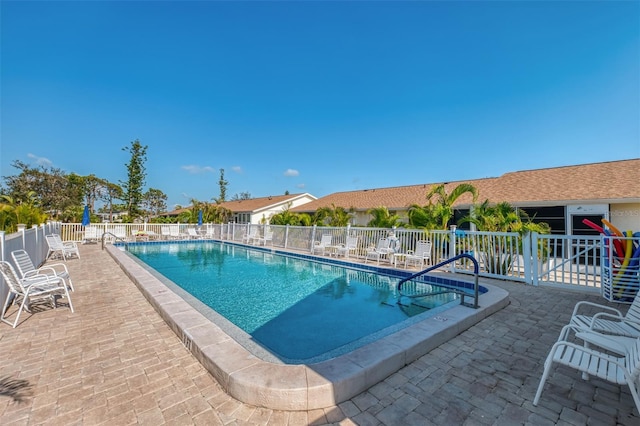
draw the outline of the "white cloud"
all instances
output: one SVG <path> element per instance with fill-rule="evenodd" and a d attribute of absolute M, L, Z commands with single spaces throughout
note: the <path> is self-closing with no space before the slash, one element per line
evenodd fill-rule
<path fill-rule="evenodd" d="M 241 167 L 239 166 L 234 166 L 230 169 L 233 171 L 237 173 L 242 173 L 243 171 Z"/>
<path fill-rule="evenodd" d="M 191 174 L 213 173 L 216 170 L 212 167 L 208 166 L 201 167 L 203 166 L 193 165 L 185 165 L 187 166 L 182 166 L 181 168 Z"/>
<path fill-rule="evenodd" d="M 284 176 L 298 176 L 300 172 L 294 169 L 288 169 L 284 172 Z"/>
<path fill-rule="evenodd" d="M 29 153 L 27 155 L 28 158 L 35 160 L 36 163 L 41 166 L 50 166 L 53 164 L 52 161 L 47 158 L 43 157 L 39 157 L 33 154 Z"/>
<path fill-rule="evenodd" d="M 301 189 L 305 188 L 306 185 L 303 183 L 299 184 L 297 184 L 296 187 Z"/>

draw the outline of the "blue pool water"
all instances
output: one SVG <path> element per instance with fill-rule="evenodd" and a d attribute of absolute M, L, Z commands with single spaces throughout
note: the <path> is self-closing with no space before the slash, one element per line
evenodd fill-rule
<path fill-rule="evenodd" d="M 236 245 L 213 242 L 195 242 L 191 243 L 175 243 L 130 245 L 129 251 L 148 265 L 247 333 L 257 342 L 279 358 L 288 362 L 307 361 L 364 340 L 369 336 L 378 334 L 430 309 L 457 300 L 456 294 L 448 293 L 426 299 L 418 305 L 397 304 L 396 286 L 398 279 L 365 271 L 262 251 Z"/>

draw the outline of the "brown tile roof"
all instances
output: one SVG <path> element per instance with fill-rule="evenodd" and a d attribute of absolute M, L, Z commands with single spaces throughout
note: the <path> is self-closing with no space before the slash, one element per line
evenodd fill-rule
<path fill-rule="evenodd" d="M 470 183 L 478 189 L 478 201 L 500 202 L 505 201 L 515 206 L 532 206 L 555 205 L 620 201 L 640 202 L 640 158 L 617 161 L 560 167 L 506 173 L 500 177 L 450 182 L 445 184 L 447 194 L 460 183 Z M 426 205 L 426 194 L 430 187 L 445 182 L 436 182 L 409 186 L 381 188 L 335 193 L 297 207 L 291 210 L 298 212 L 313 212 L 322 207 L 338 206 L 363 210 L 383 206 L 391 210 L 404 210 L 412 204 Z M 472 202 L 471 195 L 465 194 L 457 200 L 456 207 L 468 207 Z"/>
<path fill-rule="evenodd" d="M 245 200 L 229 201 L 219 204 L 223 207 L 233 212 L 252 212 L 258 210 L 277 204 L 284 203 L 304 195 L 304 192 L 299 194 L 279 195 L 258 198 L 254 198 Z"/>
<path fill-rule="evenodd" d="M 292 200 L 304 195 L 304 193 L 299 194 L 279 195 L 242 200 L 228 201 L 219 205 L 235 213 L 242 212 L 251 212 L 277 204 L 286 202 L 288 200 Z M 185 207 L 163 214 L 163 216 L 176 216 L 191 209 L 191 207 Z"/>

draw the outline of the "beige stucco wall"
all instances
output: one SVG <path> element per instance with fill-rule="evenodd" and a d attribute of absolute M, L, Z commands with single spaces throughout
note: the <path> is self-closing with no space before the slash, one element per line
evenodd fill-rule
<path fill-rule="evenodd" d="M 610 220 L 613 225 L 621 231 L 631 230 L 634 232 L 640 232 L 640 203 L 632 203 L 628 204 L 614 204 L 610 205 Z"/>

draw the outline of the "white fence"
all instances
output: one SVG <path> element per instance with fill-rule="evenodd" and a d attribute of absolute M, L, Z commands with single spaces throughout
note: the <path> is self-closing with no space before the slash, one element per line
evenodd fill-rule
<path fill-rule="evenodd" d="M 599 292 L 609 300 L 627 302 L 637 291 L 640 279 L 637 262 L 624 262 L 614 256 L 606 236 L 539 235 L 534 233 L 523 237 L 516 233 L 495 233 L 452 229 L 448 231 L 429 231 L 410 229 L 388 229 L 361 227 L 316 227 L 239 224 L 235 223 L 194 225 L 196 224 L 109 224 L 100 223 L 91 225 L 92 239 L 114 241 L 164 240 L 190 238 L 187 228 L 194 228 L 201 237 L 218 240 L 249 244 L 260 241 L 267 246 L 309 253 L 325 234 L 331 236 L 331 245 L 345 244 L 348 236 L 357 238 L 357 248 L 349 255 L 356 260 L 363 260 L 367 250 L 392 233 L 398 240 L 397 252 L 404 253 L 415 250 L 418 241 L 427 240 L 432 243 L 431 263 L 435 264 L 462 253 L 469 253 L 478 260 L 481 276 L 514 281 L 537 286 L 552 286 L 589 292 Z M 39 242 L 42 247 L 36 250 L 34 264 L 42 263 L 46 252 L 43 235 L 53 229 L 60 233 L 65 241 L 84 242 L 88 228 L 78 224 L 58 224 L 46 225 L 19 233 L 6 240 L 2 232 L 2 255 L 4 260 L 10 251 Z M 452 272 L 472 274 L 473 269 L 471 260 L 463 259 L 448 267 Z M 43 236 L 38 240 L 30 236 L 34 233 Z M 631 246 L 639 243 L 636 237 Z M 19 245 L 11 241 L 23 241 Z"/>

